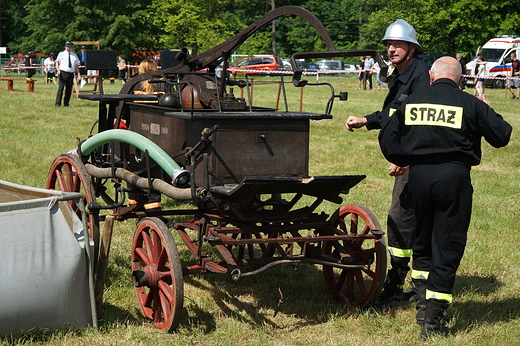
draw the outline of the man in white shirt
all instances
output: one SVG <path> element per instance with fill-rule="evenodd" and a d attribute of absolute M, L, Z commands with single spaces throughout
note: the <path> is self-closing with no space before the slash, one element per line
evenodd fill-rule
<path fill-rule="evenodd" d="M 61 106 L 61 102 L 64 88 L 65 88 L 65 93 L 63 101 L 64 106 L 68 107 L 72 92 L 73 83 L 75 75 L 79 79 L 81 78 L 79 70 L 79 59 L 72 49 L 73 44 L 68 41 L 65 44 L 65 50 L 59 53 L 56 59 L 56 68 L 59 79 L 59 85 L 56 98 L 55 105 L 57 107 Z"/>
<path fill-rule="evenodd" d="M 368 81 L 370 91 L 373 87 L 372 82 L 372 75 L 374 71 L 373 69 L 374 63 L 375 63 L 373 58 L 371 56 L 367 56 L 365 60 L 364 68 L 365 72 L 366 81 Z"/>

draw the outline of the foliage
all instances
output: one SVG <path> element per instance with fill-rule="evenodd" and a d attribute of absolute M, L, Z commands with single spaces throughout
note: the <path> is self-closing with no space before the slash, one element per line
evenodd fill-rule
<path fill-rule="evenodd" d="M 144 12 L 146 1 L 142 0 L 127 2 L 108 0 L 100 2 L 95 0 L 76 0 L 72 1 L 58 0 L 30 0 L 27 6 L 28 14 L 24 19 L 28 27 L 27 36 L 21 39 L 19 45 L 23 47 L 34 47 L 35 51 L 48 52 L 62 50 L 64 41 L 100 41 L 101 49 L 115 49 L 120 54 L 130 57 L 136 47 L 149 46 L 155 43 L 153 31 L 148 31 L 149 26 L 145 21 L 146 17 Z"/>
<path fill-rule="evenodd" d="M 398 18 L 403 18 L 415 27 L 419 41 L 425 50 L 426 55 L 438 53 L 453 54 L 460 52 L 467 57 L 473 56 L 479 46 L 498 34 L 520 34 L 520 20 L 519 15 L 520 5 L 509 1 L 501 0 L 490 2 L 483 0 L 393 0 L 385 1 L 383 8 L 381 0 L 370 0 L 366 2 L 375 8 L 366 18 L 367 22 L 363 27 L 365 42 L 378 42 L 384 35 L 386 27 Z"/>
<path fill-rule="evenodd" d="M 188 48 L 195 54 L 215 46 L 246 27 L 275 7 L 290 5 L 300 6 L 309 10 L 323 23 L 338 49 L 385 49 L 380 43 L 387 26 L 398 18 L 403 18 L 416 28 L 419 40 L 427 54 L 461 52 L 467 58 L 471 57 L 479 46 L 497 34 L 520 34 L 520 3 L 503 0 L 492 1 L 478 0 L 262 0 L 257 1 L 243 0 L 137 0 L 128 2 L 88 0 L 0 0 L 0 35 L 17 52 L 25 52 L 29 47 L 43 53 L 60 51 L 65 40 L 100 41 L 103 49 L 113 49 L 129 58 L 137 47 L 145 47 L 154 50 Z M 276 29 L 273 39 L 272 25 L 267 25 L 252 36 L 236 51 L 240 54 L 277 54 L 285 58 L 298 51 L 315 51 L 325 49 L 323 43 L 313 28 L 303 20 L 289 16 L 279 18 L 274 21 Z"/>
<path fill-rule="evenodd" d="M 226 24 L 218 15 L 224 7 L 231 0 L 214 0 L 210 1 L 202 0 L 189 1 L 179 0 L 154 0 L 149 9 L 150 18 L 155 28 L 160 28 L 159 43 L 164 47 L 169 47 L 177 49 L 190 46 L 193 54 L 197 54 L 199 47 L 204 51 L 220 43 L 225 39 L 234 33 L 229 31 Z"/>

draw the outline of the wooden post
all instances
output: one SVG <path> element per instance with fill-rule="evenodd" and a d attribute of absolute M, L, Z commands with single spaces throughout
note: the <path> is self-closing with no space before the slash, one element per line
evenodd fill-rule
<path fill-rule="evenodd" d="M 276 100 L 275 105 L 275 109 L 278 109 L 279 107 L 279 103 L 281 91 L 282 84 L 280 84 L 282 83 L 278 84 L 278 87 Z"/>
<path fill-rule="evenodd" d="M 300 94 L 299 111 L 302 112 L 303 97 L 303 93 L 304 87 L 300 87 Z"/>
<path fill-rule="evenodd" d="M 95 288 L 95 292 L 96 308 L 99 314 L 101 310 L 103 301 L 103 292 L 105 283 L 110 247 L 112 236 L 115 215 L 107 215 L 105 219 L 104 227 L 99 251 L 99 259 L 97 267 L 97 272 Z"/>
<path fill-rule="evenodd" d="M 12 80 L 7 80 L 7 89 L 8 91 L 12 91 L 14 90 L 13 87 L 14 81 Z"/>
<path fill-rule="evenodd" d="M 34 92 L 34 80 L 27 80 L 28 86 L 28 92 Z"/>

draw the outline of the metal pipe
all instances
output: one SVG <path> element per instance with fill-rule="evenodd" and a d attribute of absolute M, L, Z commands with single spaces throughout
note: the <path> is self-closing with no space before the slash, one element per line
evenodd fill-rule
<path fill-rule="evenodd" d="M 181 167 L 155 143 L 143 136 L 137 133 L 131 131 L 118 129 L 111 129 L 99 133 L 91 137 L 80 145 L 81 153 L 86 156 L 99 147 L 113 141 L 121 142 L 133 145 L 142 151 L 148 151 L 150 156 L 172 179 L 173 185 L 179 187 L 187 185 L 190 179 L 189 172 Z"/>
<path fill-rule="evenodd" d="M 85 167 L 88 174 L 96 178 L 105 179 L 117 177 L 138 187 L 144 189 L 149 188 L 148 179 L 144 177 L 141 177 L 123 168 L 115 168 L 115 177 L 111 169 L 112 168 L 100 168 L 90 164 L 86 164 Z M 193 199 L 190 188 L 177 188 L 160 179 L 152 179 L 152 188 L 157 191 L 171 198 L 179 200 L 191 200 Z"/>

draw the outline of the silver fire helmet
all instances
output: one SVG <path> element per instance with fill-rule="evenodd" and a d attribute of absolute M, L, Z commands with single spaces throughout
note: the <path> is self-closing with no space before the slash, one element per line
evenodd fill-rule
<path fill-rule="evenodd" d="M 387 27 L 384 38 L 380 41 L 384 44 L 389 40 L 396 40 L 403 41 L 415 44 L 417 47 L 417 51 L 420 55 L 424 51 L 422 47 L 417 40 L 416 32 L 413 26 L 412 26 L 403 19 L 399 19 Z"/>

